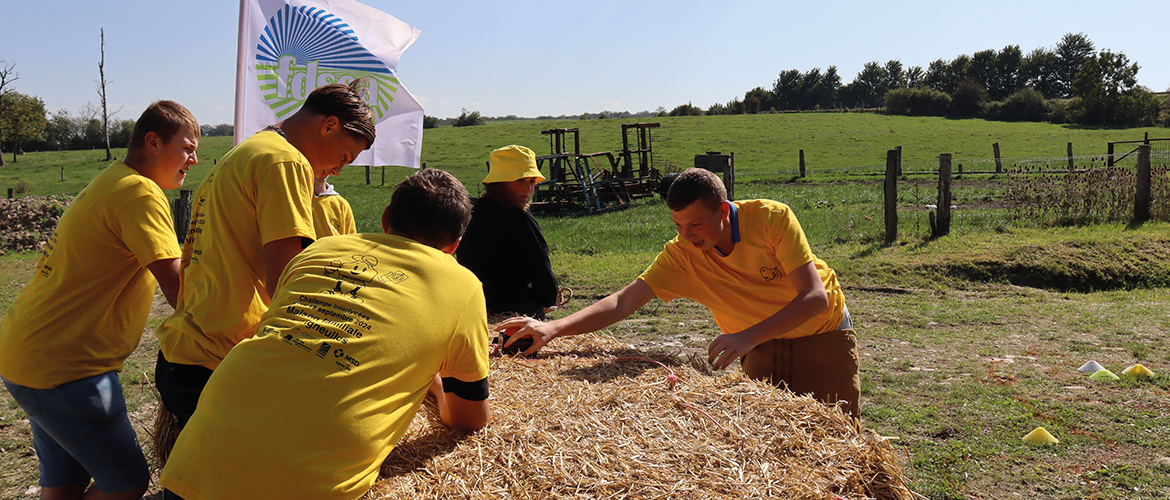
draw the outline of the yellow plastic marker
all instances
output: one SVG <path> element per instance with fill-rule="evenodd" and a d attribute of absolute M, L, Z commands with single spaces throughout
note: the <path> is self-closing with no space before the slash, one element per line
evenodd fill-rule
<path fill-rule="evenodd" d="M 1136 378 L 1142 379 L 1154 377 L 1156 375 L 1152 371 L 1140 364 L 1135 364 L 1122 371 L 1122 374 Z"/>
<path fill-rule="evenodd" d="M 1106 369 L 1101 369 L 1096 372 L 1088 378 L 1099 381 L 1110 381 L 1117 380 L 1120 378 L 1110 371 Z"/>
<path fill-rule="evenodd" d="M 1023 437 L 1023 441 L 1036 444 L 1058 444 L 1059 440 L 1042 427 L 1038 427 Z"/>

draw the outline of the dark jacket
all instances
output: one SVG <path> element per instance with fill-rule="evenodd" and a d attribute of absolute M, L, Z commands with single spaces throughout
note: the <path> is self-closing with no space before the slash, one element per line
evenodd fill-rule
<path fill-rule="evenodd" d="M 529 212 L 518 208 L 505 206 L 490 198 L 482 197 L 473 206 L 471 219 L 456 254 L 458 262 L 473 272 L 482 282 L 488 312 L 495 314 L 517 313 L 540 319 L 545 319 L 543 308 L 554 305 L 557 299 L 558 283 L 552 271 L 547 244 L 535 219 Z"/>

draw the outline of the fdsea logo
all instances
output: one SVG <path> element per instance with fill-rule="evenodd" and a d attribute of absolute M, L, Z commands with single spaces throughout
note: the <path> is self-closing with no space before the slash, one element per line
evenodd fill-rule
<path fill-rule="evenodd" d="M 344 20 L 322 9 L 310 7 L 291 7 L 286 5 L 268 20 L 257 46 L 256 64 L 258 84 L 267 105 L 281 118 L 299 109 L 310 92 L 317 87 L 334 83 L 348 84 L 358 78 L 366 78 L 368 83 L 364 97 L 375 113 L 376 121 L 382 121 L 400 86 L 397 76 L 386 64 L 365 49 L 354 32 Z"/>

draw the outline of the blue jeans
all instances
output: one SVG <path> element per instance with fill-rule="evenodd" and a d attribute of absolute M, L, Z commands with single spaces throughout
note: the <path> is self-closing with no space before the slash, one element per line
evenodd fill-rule
<path fill-rule="evenodd" d="M 50 389 L 29 388 L 0 378 L 21 408 L 28 414 L 40 471 L 39 485 L 43 488 L 70 486 L 88 486 L 92 477 L 99 490 L 105 493 L 117 493 L 147 486 L 150 478 L 148 467 L 135 432 L 128 417 L 121 386 L 115 371 L 66 383 Z"/>

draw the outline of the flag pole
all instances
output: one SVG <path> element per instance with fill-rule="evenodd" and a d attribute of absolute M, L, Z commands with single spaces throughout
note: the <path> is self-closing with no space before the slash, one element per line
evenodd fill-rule
<path fill-rule="evenodd" d="M 234 108 L 233 145 L 238 145 L 243 139 L 243 127 L 245 100 L 245 86 L 244 79 L 247 74 L 244 64 L 247 51 L 245 44 L 247 3 L 255 0 L 240 0 L 238 28 L 237 57 Z"/>

